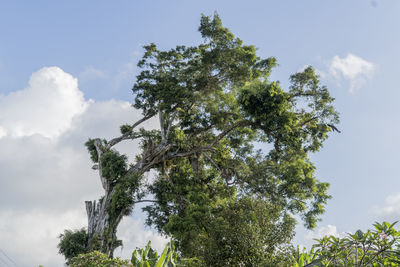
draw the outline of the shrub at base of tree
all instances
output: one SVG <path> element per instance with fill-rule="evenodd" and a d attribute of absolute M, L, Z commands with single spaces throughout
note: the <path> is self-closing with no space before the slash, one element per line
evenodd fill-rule
<path fill-rule="evenodd" d="M 111 259 L 105 254 L 97 251 L 93 251 L 85 254 L 81 254 L 73 258 L 70 263 L 70 266 L 75 267 L 105 267 L 116 266 L 120 267 L 124 266 L 129 267 L 134 266 L 127 260 L 122 260 L 118 258 Z"/>
<path fill-rule="evenodd" d="M 88 235 L 86 229 L 82 228 L 83 229 L 71 231 L 73 230 L 65 230 L 64 233 L 59 236 L 60 240 L 59 245 L 58 243 L 59 253 L 63 254 L 66 259 L 68 265 L 70 261 L 70 260 L 76 256 L 80 254 L 88 252 L 87 251 L 87 247 L 86 247 L 88 239 Z"/>
<path fill-rule="evenodd" d="M 131 260 L 122 260 L 119 258 L 111 259 L 105 254 L 98 251 L 94 251 L 89 253 L 81 254 L 73 258 L 70 262 L 70 266 L 75 267 L 108 267 L 112 266 L 119 267 L 166 267 L 193 266 L 193 267 L 201 265 L 197 259 L 181 259 L 178 255 L 173 242 L 168 243 L 160 255 L 156 251 L 151 248 L 151 242 L 149 241 L 145 249 L 138 248 L 134 251 L 133 251 Z"/>

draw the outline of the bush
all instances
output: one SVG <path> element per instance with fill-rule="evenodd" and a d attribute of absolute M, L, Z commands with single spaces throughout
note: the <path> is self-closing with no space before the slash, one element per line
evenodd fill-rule
<path fill-rule="evenodd" d="M 78 256 L 73 258 L 70 262 L 70 266 L 75 267 L 108 267 L 112 266 L 119 267 L 123 267 L 134 266 L 127 260 L 122 260 L 118 258 L 113 259 L 109 258 L 108 257 L 107 255 L 97 251 L 93 251 L 93 252 L 78 255 Z"/>
<path fill-rule="evenodd" d="M 312 266 L 400 266 L 400 232 L 393 227 L 396 223 L 390 224 L 384 221 L 382 224 L 378 223 L 374 223 L 374 229 L 363 232 L 360 229 L 353 234 L 348 233 L 346 237 L 340 238 L 333 236 L 326 236 L 321 239 L 316 239 L 317 243 L 312 248 L 310 252 L 302 251 L 297 253 L 295 267 Z"/>
<path fill-rule="evenodd" d="M 88 252 L 87 251 L 88 234 L 84 228 L 81 228 L 83 229 L 71 231 L 73 230 L 65 230 L 64 233 L 59 236 L 60 240 L 59 245 L 58 243 L 59 253 L 63 255 L 67 261 L 67 264 L 69 264 L 69 261 L 74 257 L 80 254 Z"/>
<path fill-rule="evenodd" d="M 132 266 L 137 267 L 146 267 L 187 266 L 196 266 L 196 259 L 180 259 L 175 249 L 173 242 L 167 244 L 160 256 L 158 253 L 150 247 L 150 240 L 145 249 L 137 248 L 134 252 L 133 250 L 131 261 L 127 260 L 122 260 L 119 258 L 111 259 L 107 257 L 107 255 L 97 251 L 94 251 L 89 253 L 81 254 L 75 257 L 69 262 L 70 266 L 75 267 L 108 267 L 112 266 L 119 267 L 128 267 Z"/>

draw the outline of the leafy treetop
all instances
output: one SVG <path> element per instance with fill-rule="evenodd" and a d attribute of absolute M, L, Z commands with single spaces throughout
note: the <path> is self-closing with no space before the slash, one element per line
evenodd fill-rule
<path fill-rule="evenodd" d="M 143 198 L 147 192 L 156 197 L 145 209 L 148 213 L 147 223 L 155 226 L 160 232 L 177 237 L 179 250 L 188 252 L 184 255 L 190 257 L 199 255 L 193 248 L 202 248 L 203 252 L 217 244 L 226 244 L 226 232 L 231 221 L 218 222 L 217 218 L 231 218 L 253 233 L 266 231 L 277 228 L 288 230 L 288 235 L 281 238 L 279 242 L 284 243 L 293 235 L 293 214 L 300 214 L 308 228 L 314 227 L 329 197 L 327 193 L 328 184 L 317 180 L 315 176 L 315 167 L 308 157 L 310 153 L 318 151 L 331 131 L 337 130 L 338 114 L 333 106 L 333 99 L 325 86 L 321 84 L 312 66 L 289 77 L 291 86 L 285 90 L 278 81 L 270 81 L 270 74 L 278 61 L 273 57 L 265 59 L 258 57 L 254 46 L 245 44 L 222 25 L 219 15 L 212 17 L 202 16 L 199 30 L 204 41 L 198 46 L 181 46 L 165 51 L 159 50 L 155 44 L 144 46 L 145 52 L 137 67 L 142 69 L 133 87 L 134 107 L 141 110 L 143 118 L 133 124 L 121 125 L 121 136 L 109 140 L 91 139 L 86 143 L 93 161 L 98 163 L 102 183 L 106 193 L 101 205 L 106 205 L 112 234 L 111 243 L 115 242 L 116 228 L 122 217 L 129 213 L 135 203 L 144 202 Z M 125 156 L 119 154 L 113 147 L 123 140 L 141 139 L 142 152 L 133 164 L 128 164 Z M 160 129 L 150 130 L 138 127 L 145 121 L 158 116 Z M 156 177 L 153 183 L 143 188 L 142 174 L 151 170 L 155 171 Z M 250 227 L 262 218 L 270 219 L 264 229 Z M 246 220 L 246 213 L 241 212 L 242 207 L 253 207 L 251 220 Z M 221 228 L 210 229 L 201 223 L 206 218 Z M 265 246 L 269 241 L 253 238 L 254 246 Z M 256 143 L 264 148 L 258 151 L 253 147 Z M 240 244 L 235 249 L 242 250 Z"/>

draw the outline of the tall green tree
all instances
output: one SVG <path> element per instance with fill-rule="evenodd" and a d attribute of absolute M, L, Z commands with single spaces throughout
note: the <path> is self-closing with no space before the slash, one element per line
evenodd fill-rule
<path fill-rule="evenodd" d="M 148 224 L 153 225 L 162 233 L 174 236 L 178 247 L 185 257 L 199 256 L 204 261 L 211 264 L 213 259 L 222 258 L 228 263 L 234 261 L 242 263 L 258 254 L 268 258 L 279 249 L 279 245 L 286 244 L 293 234 L 294 214 L 301 215 L 307 228 L 314 227 L 329 197 L 327 193 L 328 184 L 317 180 L 314 173 L 315 167 L 309 159 L 308 154 L 319 150 L 330 132 L 337 129 L 338 115 L 332 104 L 333 100 L 325 86 L 320 85 L 318 77 L 311 66 L 290 77 L 291 85 L 287 90 L 282 89 L 279 82 L 269 80 L 270 73 L 277 64 L 275 57 L 264 59 L 257 56 L 255 46 L 245 44 L 222 25 L 220 18 L 216 14 L 212 17 L 202 16 L 199 31 L 204 41 L 198 46 L 179 46 L 167 51 L 159 50 L 154 43 L 144 47 L 145 52 L 137 67 L 142 68 L 133 87 L 135 109 L 141 110 L 143 118 L 134 123 L 121 126 L 121 135 L 110 140 L 90 139 L 86 144 L 99 175 L 104 191 L 100 201 L 86 201 L 88 220 L 88 250 L 97 249 L 112 256 L 114 249 L 122 243 L 116 239 L 116 231 L 121 219 L 132 211 L 136 203 L 146 201 L 145 196 L 154 196 L 145 209 L 148 213 Z M 116 152 L 115 144 L 140 138 L 142 151 L 135 162 L 128 163 L 127 157 Z M 142 123 L 154 117 L 158 118 L 159 130 L 139 128 Z M 152 170 L 157 174 L 151 185 L 144 185 L 142 181 L 143 174 Z M 252 245 L 246 250 L 245 239 L 252 237 Z M 232 259 L 232 251 L 243 252 L 237 259 Z M 255 144 L 263 150 L 254 149 Z M 231 228 L 234 235 L 228 235 Z"/>

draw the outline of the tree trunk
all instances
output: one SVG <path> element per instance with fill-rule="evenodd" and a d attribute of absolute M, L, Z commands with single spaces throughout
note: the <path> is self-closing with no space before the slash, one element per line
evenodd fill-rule
<path fill-rule="evenodd" d="M 103 176 L 103 172 L 101 164 L 101 158 L 104 152 L 116 144 L 123 140 L 129 139 L 129 134 L 125 134 L 120 137 L 113 139 L 107 143 L 103 143 L 100 139 L 95 139 L 94 144 L 98 157 L 97 165 L 94 166 L 93 169 L 98 169 L 101 182 L 105 193 L 103 198 L 98 201 L 85 201 L 86 208 L 88 219 L 88 242 L 87 247 L 89 251 L 97 250 L 112 257 L 114 249 L 122 244 L 121 240 L 117 240 L 116 234 L 118 225 L 122 219 L 132 207 L 125 207 L 117 214 L 112 214 L 113 218 L 110 218 L 109 209 L 111 205 L 112 198 L 115 193 L 113 184 Z M 192 155 L 203 150 L 209 150 L 209 148 L 200 148 L 184 152 L 169 152 L 174 145 L 168 142 L 166 133 L 163 133 L 161 142 L 158 145 L 146 147 L 142 153 L 142 158 L 133 166 L 126 170 L 127 175 L 131 175 L 134 173 L 141 175 L 149 170 L 156 165 L 166 160 L 178 157 L 184 157 Z M 165 131 L 162 121 L 163 115 L 160 113 L 161 132 Z M 134 124 L 133 127 L 137 124 L 151 117 L 147 117 Z"/>
<path fill-rule="evenodd" d="M 107 197 L 105 197 L 97 202 L 96 200 L 92 201 L 85 201 L 86 208 L 88 219 L 88 246 L 89 250 L 98 250 L 112 258 L 113 256 L 113 251 L 123 243 L 119 240 L 117 240 L 116 234 L 118 226 L 123 216 L 124 212 L 123 210 L 110 224 L 110 218 L 107 210 L 110 204 L 111 196 L 110 192 L 106 192 Z"/>
<path fill-rule="evenodd" d="M 85 201 L 86 208 L 88 219 L 88 226 L 87 230 L 88 234 L 88 242 L 87 247 L 89 251 L 97 250 L 113 258 L 113 253 L 114 249 L 122 244 L 121 242 L 117 240 L 116 235 L 118 225 L 122 218 L 123 210 L 110 224 L 110 217 L 108 212 L 114 192 L 114 188 L 108 180 L 103 175 L 102 168 L 100 162 L 101 157 L 104 151 L 101 141 L 98 138 L 94 143 L 97 151 L 99 162 L 97 167 L 104 192 L 104 197 L 97 201 Z"/>
<path fill-rule="evenodd" d="M 115 234 L 113 237 L 112 233 L 116 232 L 116 229 L 111 229 L 109 221 L 109 216 L 107 212 L 107 208 L 109 204 L 109 200 L 107 201 L 105 196 L 103 199 L 96 202 L 96 200 L 92 201 L 85 201 L 86 208 L 88 219 L 88 246 L 89 250 L 98 250 L 112 257 L 113 249 L 109 250 L 109 242 L 116 239 Z M 110 195 L 107 191 L 105 195 Z M 115 228 L 118 226 L 115 224 Z"/>

